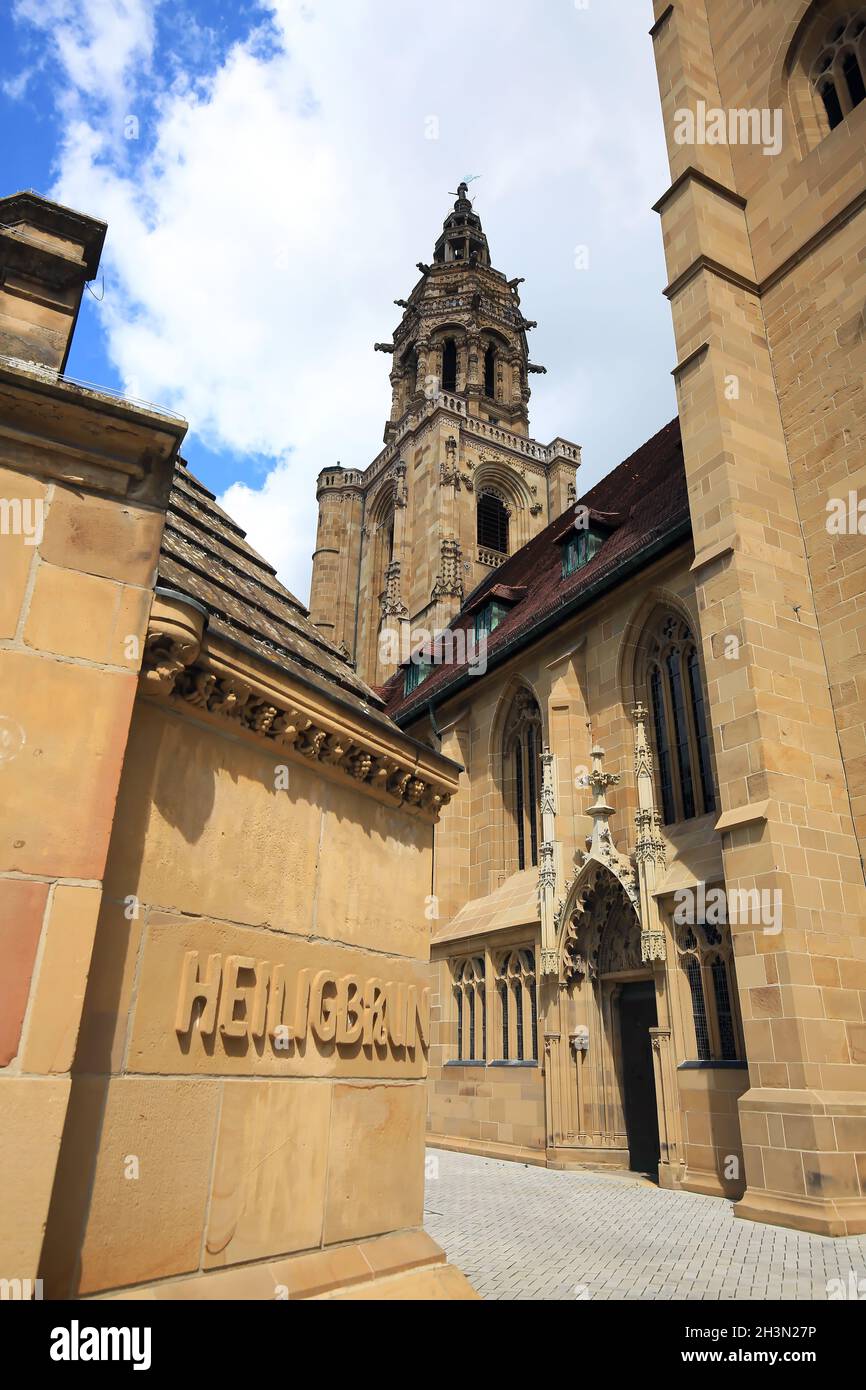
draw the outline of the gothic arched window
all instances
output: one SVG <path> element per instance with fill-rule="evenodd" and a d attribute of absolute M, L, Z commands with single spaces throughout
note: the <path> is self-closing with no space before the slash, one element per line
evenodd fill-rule
<path fill-rule="evenodd" d="M 522 690 L 515 697 L 506 723 L 503 747 L 504 788 L 509 824 L 512 828 L 507 855 L 508 866 L 521 870 L 538 864 L 541 769 L 541 713 L 537 702 L 529 690 Z"/>
<path fill-rule="evenodd" d="M 677 943 L 682 971 L 686 981 L 694 1031 L 694 1047 L 696 1060 L 708 1061 L 713 1060 L 735 1061 L 742 1058 L 740 1040 L 742 1033 L 737 1006 L 732 947 L 727 923 L 697 924 L 679 928 Z"/>
<path fill-rule="evenodd" d="M 477 540 L 479 547 L 504 555 L 509 553 L 509 510 L 503 498 L 492 489 L 486 489 L 479 494 L 477 506 Z"/>
<path fill-rule="evenodd" d="M 537 996 L 534 951 L 530 948 L 521 948 L 506 952 L 496 960 L 495 966 L 499 1014 L 501 1060 L 517 1062 L 538 1060 Z"/>
<path fill-rule="evenodd" d="M 688 625 L 675 614 L 667 613 L 644 639 L 646 696 L 650 711 L 662 815 L 664 823 L 672 823 L 714 812 L 716 804 L 709 729 L 700 662 L 696 643 Z"/>
<path fill-rule="evenodd" d="M 840 124 L 850 112 L 866 98 L 866 9 L 861 9 L 854 13 L 849 11 L 837 16 L 827 28 L 809 73 L 811 83 L 819 98 L 830 129 Z"/>
<path fill-rule="evenodd" d="M 457 391 L 457 348 L 454 338 L 445 339 L 442 355 L 442 389 L 446 391 Z"/>
<path fill-rule="evenodd" d="M 452 962 L 452 971 L 456 1024 L 456 1060 L 486 1062 L 486 1002 L 485 965 L 483 957 L 469 957 Z"/>
<path fill-rule="evenodd" d="M 496 357 L 495 350 L 492 345 L 486 349 L 484 360 L 484 393 L 488 398 L 495 399 L 495 393 Z"/>

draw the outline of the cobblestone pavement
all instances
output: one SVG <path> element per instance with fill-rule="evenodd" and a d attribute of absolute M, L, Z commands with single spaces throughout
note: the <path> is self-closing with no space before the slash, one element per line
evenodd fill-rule
<path fill-rule="evenodd" d="M 780 1299 L 824 1300 L 844 1287 L 846 1297 L 853 1297 L 851 1271 L 861 1283 L 860 1297 L 866 1296 L 866 1236 L 835 1240 L 733 1218 L 732 1204 L 722 1199 L 662 1190 L 638 1177 L 566 1172 L 430 1149 L 427 1158 L 425 1226 L 482 1297 L 490 1299 Z M 827 1285 L 838 1278 L 843 1286 Z"/>

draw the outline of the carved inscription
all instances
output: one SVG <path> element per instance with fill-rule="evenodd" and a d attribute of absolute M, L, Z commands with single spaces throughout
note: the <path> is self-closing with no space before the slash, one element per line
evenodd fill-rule
<path fill-rule="evenodd" d="M 194 1027 L 201 1033 L 239 1039 L 269 1038 L 277 1050 L 312 1036 L 318 1043 L 349 1046 L 359 1042 L 366 1047 L 426 1048 L 429 1036 L 430 989 L 371 976 L 365 980 L 354 974 L 339 975 L 330 970 L 302 968 L 292 978 L 284 965 L 248 956 L 208 954 L 189 949 L 183 959 L 174 1030 L 183 1036 Z"/>
<path fill-rule="evenodd" d="M 138 1074 L 180 1074 L 423 1078 L 426 1074 L 430 1011 L 429 973 L 423 962 L 275 932 L 162 916 L 147 929 L 127 1069 Z"/>

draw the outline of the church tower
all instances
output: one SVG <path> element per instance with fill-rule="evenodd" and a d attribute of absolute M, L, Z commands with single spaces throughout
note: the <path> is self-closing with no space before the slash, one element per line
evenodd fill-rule
<path fill-rule="evenodd" d="M 392 358 L 392 404 L 382 451 L 364 471 L 332 467 L 320 472 L 317 488 L 319 516 L 310 601 L 312 622 L 354 660 L 358 672 L 371 684 L 383 684 L 395 667 L 382 633 L 399 634 L 402 660 L 425 633 L 436 633 L 457 614 L 465 598 L 487 574 L 567 508 L 574 495 L 580 448 L 561 438 L 543 446 L 528 435 L 529 375 L 546 370 L 529 361 L 527 334 L 536 325 L 522 315 L 518 279 L 509 280 L 493 266 L 481 221 L 462 182 L 429 264 L 418 263 L 421 276 L 407 300 L 395 301 L 404 312 L 390 342 L 374 345 Z"/>

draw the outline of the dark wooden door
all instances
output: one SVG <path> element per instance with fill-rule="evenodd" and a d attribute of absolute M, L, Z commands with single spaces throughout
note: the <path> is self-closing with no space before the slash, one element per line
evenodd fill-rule
<path fill-rule="evenodd" d="M 654 985 L 652 981 L 639 981 L 622 986 L 619 1000 L 622 1055 L 623 1095 L 631 1170 L 657 1176 L 660 1152 L 653 1061 L 649 1029 L 657 1023 Z"/>

